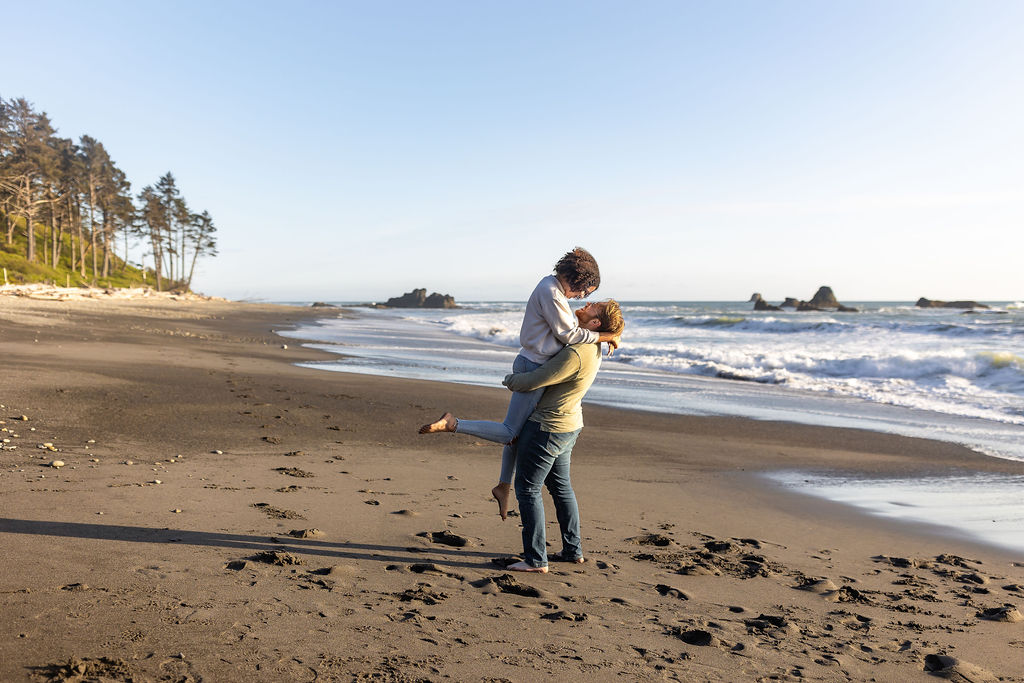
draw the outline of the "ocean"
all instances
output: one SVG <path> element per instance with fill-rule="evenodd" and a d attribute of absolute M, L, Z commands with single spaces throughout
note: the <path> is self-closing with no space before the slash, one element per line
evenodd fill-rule
<path fill-rule="evenodd" d="M 626 323 L 622 347 L 604 362 L 587 402 L 678 414 L 731 416 L 871 430 L 959 443 L 989 456 L 1024 461 L 1024 302 L 986 302 L 990 309 L 922 309 L 909 302 L 843 302 L 860 312 L 754 312 L 752 303 L 692 302 L 621 302 Z M 523 302 L 471 302 L 446 310 L 352 308 L 281 334 L 316 342 L 308 345 L 337 354 L 337 359 L 307 365 L 325 369 L 499 387 L 518 349 L 518 333 L 524 308 Z M 879 514 L 897 514 L 880 508 L 878 495 L 892 499 L 891 486 L 904 491 L 907 498 L 947 493 L 954 484 L 937 480 L 932 488 L 894 482 L 835 482 L 827 474 L 781 473 L 778 483 L 859 506 Z M 1024 549 L 1024 508 L 1008 496 L 996 536 L 986 540 Z M 934 521 L 935 514 L 909 502 L 896 513 L 914 521 Z M 1017 492 L 1020 482 L 993 482 L 990 478 L 977 480 L 977 495 L 991 495 L 1000 485 Z M 970 495 L 971 481 L 957 481 L 955 489 Z M 477 419 L 501 419 L 502 415 L 478 415 Z M 970 525 L 951 524 L 963 532 Z M 914 519 L 915 510 L 928 519 Z M 971 527 L 971 535 L 986 535 Z"/>

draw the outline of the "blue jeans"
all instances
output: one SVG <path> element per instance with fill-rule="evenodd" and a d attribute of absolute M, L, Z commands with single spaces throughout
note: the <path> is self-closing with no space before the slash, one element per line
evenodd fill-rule
<path fill-rule="evenodd" d="M 525 562 L 534 567 L 544 567 L 548 565 L 546 549 L 545 516 L 541 492 L 542 485 L 546 486 L 553 499 L 561 534 L 562 546 L 561 555 L 569 560 L 582 557 L 579 511 L 570 478 L 571 451 L 581 430 L 565 433 L 554 433 L 543 431 L 538 422 L 528 421 L 521 432 L 518 445 L 517 472 L 515 479 L 515 490 L 521 518 Z"/>
<path fill-rule="evenodd" d="M 499 481 L 511 484 L 516 466 L 516 446 L 509 443 L 518 436 L 529 415 L 533 412 L 543 393 L 543 388 L 530 392 L 513 392 L 504 422 L 500 423 L 491 421 L 469 420 L 459 420 L 455 432 L 469 434 L 490 441 L 505 444 L 502 454 L 502 461 Z M 515 373 L 527 372 L 537 368 L 541 365 L 518 354 L 511 369 Z"/>

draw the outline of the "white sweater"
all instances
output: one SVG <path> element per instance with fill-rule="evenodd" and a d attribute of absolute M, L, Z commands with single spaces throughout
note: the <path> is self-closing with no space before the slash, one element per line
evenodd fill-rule
<path fill-rule="evenodd" d="M 599 338 L 599 333 L 581 328 L 556 277 L 550 274 L 542 279 L 532 293 L 528 301 L 520 333 L 521 354 L 531 361 L 542 364 L 560 351 L 565 345 L 583 343 L 596 343 Z"/>

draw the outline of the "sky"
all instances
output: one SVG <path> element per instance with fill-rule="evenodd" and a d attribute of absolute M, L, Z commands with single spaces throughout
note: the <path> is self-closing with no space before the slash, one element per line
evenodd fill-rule
<path fill-rule="evenodd" d="M 210 295 L 266 301 L 378 301 L 421 287 L 463 300 L 523 300 L 563 253 L 579 244 L 594 253 L 602 270 L 600 295 L 626 300 L 747 300 L 754 291 L 771 300 L 810 298 L 820 285 L 830 285 L 841 301 L 953 299 L 1024 300 L 1024 2 L 1013 0 L 853 0 L 587 1 L 390 0 L 347 2 L 37 0 L 31 3 L 5 2 L 0 98 L 23 97 L 48 114 L 62 137 L 92 136 L 102 142 L 138 192 L 170 170 L 192 211 L 210 211 L 218 230 L 220 256 L 199 263 L 193 288 Z"/>

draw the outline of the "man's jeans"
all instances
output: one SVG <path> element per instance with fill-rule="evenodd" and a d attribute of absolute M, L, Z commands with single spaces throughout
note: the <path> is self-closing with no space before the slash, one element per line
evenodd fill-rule
<path fill-rule="evenodd" d="M 472 435 L 487 440 L 504 444 L 499 482 L 512 483 L 516 462 L 516 447 L 510 444 L 520 433 L 529 416 L 533 412 L 545 389 L 541 388 L 530 392 L 512 392 L 504 423 L 476 420 L 458 420 L 456 432 Z M 534 362 L 518 354 L 514 361 L 512 369 L 514 373 L 529 372 L 541 366 Z"/>
<path fill-rule="evenodd" d="M 537 422 L 527 421 L 520 434 L 518 445 L 517 470 L 515 478 L 515 488 L 521 518 L 525 562 L 534 567 L 545 567 L 548 563 L 546 550 L 545 517 L 541 488 L 546 485 L 553 499 L 562 539 L 561 556 L 569 560 L 582 557 L 579 511 L 570 479 L 571 451 L 581 430 L 565 433 L 554 433 L 543 431 Z"/>

